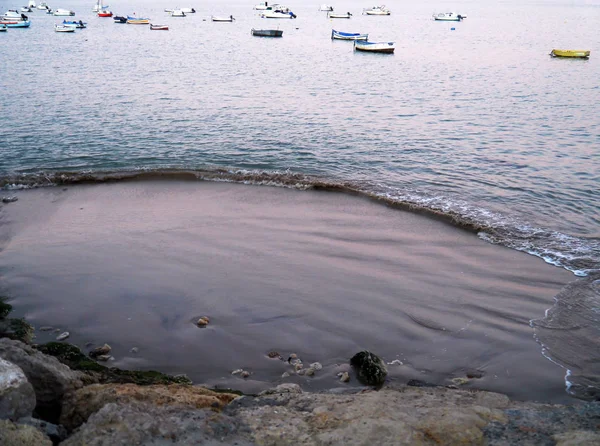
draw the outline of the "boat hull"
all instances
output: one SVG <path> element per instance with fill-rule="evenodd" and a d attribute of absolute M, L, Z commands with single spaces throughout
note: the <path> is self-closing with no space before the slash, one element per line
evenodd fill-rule
<path fill-rule="evenodd" d="M 377 53 L 385 53 L 390 54 L 394 52 L 395 48 L 395 42 L 371 42 L 355 41 L 354 46 L 355 50 L 359 51 Z"/>
<path fill-rule="evenodd" d="M 336 40 L 362 41 L 362 40 L 366 41 L 368 38 L 368 34 L 352 33 L 345 33 L 334 30 L 332 30 L 331 39 Z"/>
<path fill-rule="evenodd" d="M 336 14 L 328 13 L 328 15 L 327 17 L 331 19 L 349 19 L 353 16 L 352 15 L 351 13 L 341 14 Z"/>
<path fill-rule="evenodd" d="M 262 19 L 263 18 L 278 19 L 295 19 L 296 15 L 290 12 L 291 13 L 285 13 L 272 12 L 268 13 L 265 13 L 261 14 Z"/>
<path fill-rule="evenodd" d="M 55 32 L 70 33 L 76 32 L 75 31 L 75 26 L 63 25 L 57 25 L 59 26 L 55 26 Z"/>
<path fill-rule="evenodd" d="M 262 37 L 282 37 L 283 31 L 281 30 L 263 29 L 259 30 L 255 29 L 251 29 L 251 33 L 253 36 Z"/>
<path fill-rule="evenodd" d="M 235 19 L 232 17 L 216 17 L 214 16 L 210 19 L 214 22 L 233 22 Z"/>
<path fill-rule="evenodd" d="M 6 25 L 2 24 L 0 26 L 0 32 L 6 32 L 7 30 L 7 29 Z"/>
<path fill-rule="evenodd" d="M 578 58 L 585 59 L 589 58 L 590 54 L 590 50 L 565 50 L 553 49 L 550 54 L 552 57 L 573 58 Z"/>
<path fill-rule="evenodd" d="M 168 25 L 156 25 L 150 24 L 150 29 L 153 30 L 169 30 L 169 29 Z"/>
<path fill-rule="evenodd" d="M 32 22 L 28 21 L 0 21 L 0 24 L 4 25 L 8 28 L 28 28 Z"/>
<path fill-rule="evenodd" d="M 128 19 L 126 23 L 128 24 L 141 25 L 145 25 L 150 24 L 149 20 L 147 19 Z"/>

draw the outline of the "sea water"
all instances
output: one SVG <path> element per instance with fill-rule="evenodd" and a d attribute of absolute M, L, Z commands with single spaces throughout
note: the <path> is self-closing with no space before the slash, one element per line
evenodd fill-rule
<path fill-rule="evenodd" d="M 75 18 L 88 22 L 88 28 L 67 34 L 53 32 L 53 25 L 63 20 L 37 11 L 29 13 L 33 26 L 3 33 L 0 73 L 2 139 L 0 173 L 5 189 L 127 178 L 143 173 L 289 187 L 344 190 L 384 200 L 388 204 L 431 212 L 473 230 L 485 241 L 529 253 L 580 277 L 593 276 L 600 268 L 600 96 L 597 22 L 600 18 L 598 1 L 503 2 L 499 4 L 463 1 L 452 4 L 453 12 L 468 17 L 460 23 L 433 22 L 432 13 L 449 12 L 447 3 L 386 2 L 393 14 L 382 18 L 360 14 L 369 5 L 354 0 L 334 5 L 336 11 L 353 13 L 351 20 L 330 20 L 310 2 L 288 3 L 297 20 L 270 20 L 260 18 L 251 1 L 211 1 L 193 6 L 198 13 L 174 19 L 162 10 L 174 6 L 154 1 L 111 5 L 114 14 L 149 17 L 152 23 L 169 24 L 169 32 L 151 32 L 147 26 L 121 25 L 93 15 L 90 3 L 70 0 L 59 6 L 77 11 Z M 371 41 L 396 41 L 395 55 L 354 53 L 351 42 L 330 40 L 331 29 L 368 34 Z M 592 50 L 590 60 L 555 59 L 548 56 L 552 48 Z M 284 31 L 282 39 L 263 39 L 250 36 L 250 28 L 277 28 Z M 573 306 L 586 321 L 599 310 L 597 305 Z M 234 15 L 234 23 L 211 23 L 210 15 Z M 598 288 L 583 280 L 578 285 L 597 300 Z M 16 5 L 1 0 L 2 12 Z M 591 323 L 591 337 L 597 336 L 597 324 Z M 598 342 L 591 342 L 592 356 L 598 351 Z M 549 357 L 553 348 L 541 341 Z"/>

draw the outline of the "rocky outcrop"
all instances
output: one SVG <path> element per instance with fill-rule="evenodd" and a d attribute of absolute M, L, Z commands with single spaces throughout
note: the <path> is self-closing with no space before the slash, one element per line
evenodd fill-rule
<path fill-rule="evenodd" d="M 34 390 L 32 386 L 27 379 L 21 368 L 10 362 L 0 358 L 0 419 L 8 419 L 15 420 L 22 417 L 30 416 L 36 405 L 36 400 Z"/>
<path fill-rule="evenodd" d="M 14 445 L 23 446 L 52 446 L 52 441 L 38 430 L 34 427 L 25 425 L 19 425 L 7 420 L 0 420 L 0 445 L 5 445 L 10 446 Z"/>
<path fill-rule="evenodd" d="M 3 338 L 0 341 L 0 357 L 17 365 L 21 368 L 34 389 L 37 402 L 35 410 L 38 416 L 44 420 L 56 423 L 59 419 L 64 395 L 83 386 L 80 373 L 72 370 L 54 358 L 50 357 L 19 341 Z"/>
<path fill-rule="evenodd" d="M 31 426 L 35 428 L 50 439 L 53 443 L 57 444 L 67 438 L 68 434 L 66 429 L 62 425 L 57 425 L 38 419 L 30 417 L 25 417 L 27 418 L 22 418 L 16 421 L 18 424 Z"/>
<path fill-rule="evenodd" d="M 133 403 L 123 404 L 111 403 L 106 405 L 98 412 L 91 416 L 87 423 L 60 445 L 65 446 L 103 446 L 126 445 L 234 445 L 244 446 L 252 444 L 244 427 L 234 418 L 206 409 L 190 409 L 174 406 L 156 406 L 145 403 Z"/>
<path fill-rule="evenodd" d="M 376 355 L 368 351 L 362 351 L 353 356 L 350 361 L 356 372 L 358 380 L 365 385 L 374 386 L 380 386 L 384 384 L 387 374 L 387 370 L 384 361 Z"/>
<path fill-rule="evenodd" d="M 81 425 L 93 414 L 109 403 L 117 403 L 121 405 L 138 402 L 149 404 L 154 407 L 177 407 L 187 409 L 197 409 L 208 408 L 214 411 L 218 411 L 238 396 L 230 393 L 219 393 L 200 387 L 185 385 L 163 385 L 139 386 L 132 384 L 98 384 L 85 387 L 71 394 L 65 399 L 60 423 L 71 430 Z"/>

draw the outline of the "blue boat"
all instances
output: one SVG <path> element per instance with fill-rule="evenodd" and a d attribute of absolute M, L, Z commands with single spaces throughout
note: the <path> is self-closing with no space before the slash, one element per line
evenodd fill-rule
<path fill-rule="evenodd" d="M 28 20 L 24 20 L 22 21 L 1 21 L 0 24 L 4 24 L 7 28 L 27 28 L 30 26 L 31 22 Z"/>
<path fill-rule="evenodd" d="M 63 25 L 69 25 L 74 26 L 79 29 L 82 29 L 87 27 L 87 22 L 84 22 L 80 20 L 78 21 L 71 21 L 63 20 Z"/>
<path fill-rule="evenodd" d="M 331 39 L 344 40 L 350 40 L 354 41 L 361 40 L 367 40 L 368 38 L 368 34 L 352 33 L 350 33 L 340 32 L 332 29 L 331 38 Z"/>

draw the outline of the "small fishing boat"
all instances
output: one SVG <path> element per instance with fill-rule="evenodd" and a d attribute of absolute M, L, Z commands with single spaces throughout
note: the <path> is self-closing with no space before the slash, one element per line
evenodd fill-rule
<path fill-rule="evenodd" d="M 98 17 L 112 17 L 113 15 L 114 14 L 110 11 L 102 10 L 104 11 L 99 11 L 97 14 Z"/>
<path fill-rule="evenodd" d="M 127 16 L 127 24 L 143 25 L 150 24 L 150 19 L 148 18 L 140 18 L 129 16 Z"/>
<path fill-rule="evenodd" d="M 196 10 L 193 8 L 180 8 L 182 12 L 186 13 L 184 14 L 196 13 Z"/>
<path fill-rule="evenodd" d="M 30 27 L 31 22 L 28 20 L 20 21 L 0 20 L 0 25 L 4 25 L 8 28 L 26 28 Z"/>
<path fill-rule="evenodd" d="M 169 30 L 169 29 L 168 25 L 150 24 L 150 29 L 153 30 Z"/>
<path fill-rule="evenodd" d="M 294 19 L 298 17 L 292 12 L 291 11 L 285 12 L 281 10 L 277 10 L 275 11 L 268 11 L 262 14 L 261 15 L 262 18 L 281 19 Z"/>
<path fill-rule="evenodd" d="M 7 30 L 7 28 L 5 24 L 0 24 L 0 32 L 6 32 Z"/>
<path fill-rule="evenodd" d="M 319 9 L 319 11 L 332 11 L 334 10 L 332 6 L 331 5 L 323 4 L 322 4 Z"/>
<path fill-rule="evenodd" d="M 358 41 L 354 41 L 354 49 L 358 51 L 370 52 L 383 53 L 393 53 L 395 49 L 395 42 L 378 42 Z"/>
<path fill-rule="evenodd" d="M 263 37 L 282 37 L 283 32 L 282 30 L 268 29 L 252 29 L 250 33 L 254 36 Z"/>
<path fill-rule="evenodd" d="M 34 0 L 29 0 L 28 5 L 28 7 L 35 9 L 36 8 L 36 4 Z"/>
<path fill-rule="evenodd" d="M 123 16 L 114 16 L 113 19 L 114 23 L 123 24 L 127 23 L 127 17 Z"/>
<path fill-rule="evenodd" d="M 589 58 L 590 54 L 590 50 L 567 50 L 553 49 L 550 54 L 552 57 L 575 58 L 581 58 L 585 59 Z"/>
<path fill-rule="evenodd" d="M 433 16 L 434 20 L 439 21 L 453 21 L 457 22 L 461 21 L 467 17 L 465 16 L 460 15 L 460 14 L 456 15 L 450 12 L 451 13 L 445 13 L 433 14 Z"/>
<path fill-rule="evenodd" d="M 340 32 L 332 29 L 331 38 L 331 39 L 342 40 L 350 40 L 355 41 L 359 40 L 362 41 L 362 40 L 366 41 L 368 38 L 368 34 L 352 33 L 350 33 Z"/>
<path fill-rule="evenodd" d="M 349 19 L 353 16 L 352 15 L 350 12 L 344 13 L 337 13 L 329 12 L 327 15 L 328 18 L 333 19 Z"/>
<path fill-rule="evenodd" d="M 46 2 L 41 2 L 37 7 L 37 9 L 41 10 L 45 10 L 49 9 L 49 8 Z"/>
<path fill-rule="evenodd" d="M 33 12 L 31 8 L 29 7 L 21 7 L 20 10 L 23 13 L 27 12 L 29 13 Z"/>
<path fill-rule="evenodd" d="M 87 26 L 87 22 L 84 22 L 80 20 L 78 21 L 71 21 L 63 20 L 62 24 L 66 26 L 75 26 L 75 28 L 82 29 L 86 28 Z"/>
<path fill-rule="evenodd" d="M 384 6 L 386 5 L 382 5 L 380 6 L 375 6 L 369 9 L 367 9 L 363 10 L 363 14 L 370 15 L 390 15 L 391 11 Z"/>
<path fill-rule="evenodd" d="M 236 19 L 231 15 L 229 17 L 219 16 L 211 16 L 211 20 L 214 22 L 232 22 Z"/>
<path fill-rule="evenodd" d="M 75 16 L 75 12 L 70 10 L 62 9 L 58 8 L 60 9 L 56 9 L 53 13 L 54 16 Z"/>
<path fill-rule="evenodd" d="M 180 9 L 176 9 L 171 12 L 171 17 L 184 17 L 187 15 Z"/>
<path fill-rule="evenodd" d="M 76 28 L 74 26 L 56 25 L 55 26 L 55 32 L 72 33 L 73 31 L 74 33 Z"/>

